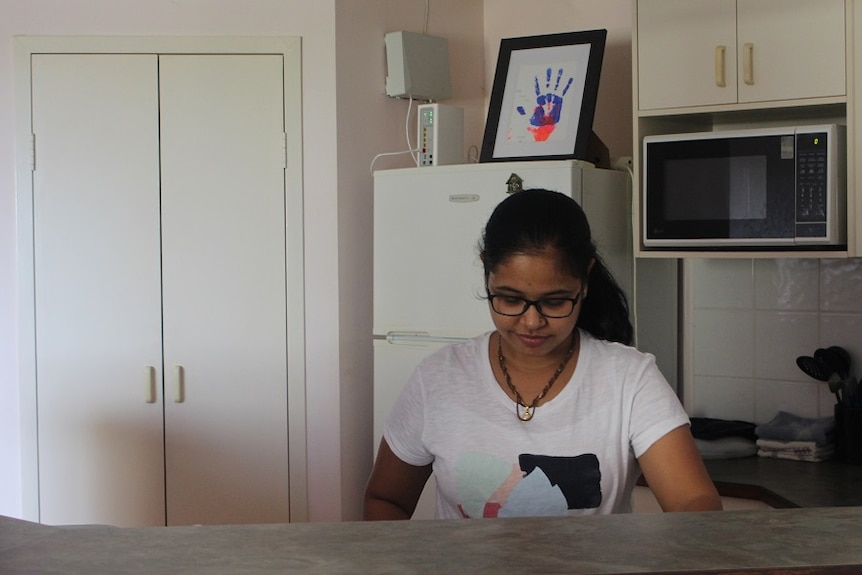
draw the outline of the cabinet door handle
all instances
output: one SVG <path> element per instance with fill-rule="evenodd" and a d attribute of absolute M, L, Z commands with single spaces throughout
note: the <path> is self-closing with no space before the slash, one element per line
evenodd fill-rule
<path fill-rule="evenodd" d="M 152 366 L 147 366 L 144 368 L 145 380 L 145 399 L 146 403 L 151 404 L 155 403 L 157 399 L 156 386 L 156 369 Z"/>
<path fill-rule="evenodd" d="M 184 368 L 180 365 L 176 365 L 174 368 L 175 383 L 174 394 L 174 403 L 183 403 L 185 400 L 185 387 Z"/>
<path fill-rule="evenodd" d="M 753 43 L 745 43 L 743 46 L 743 77 L 745 85 L 754 85 L 755 81 L 754 82 L 753 55 L 754 47 Z"/>
<path fill-rule="evenodd" d="M 715 84 L 719 87 L 726 87 L 726 46 L 722 45 L 717 45 L 715 49 Z"/>

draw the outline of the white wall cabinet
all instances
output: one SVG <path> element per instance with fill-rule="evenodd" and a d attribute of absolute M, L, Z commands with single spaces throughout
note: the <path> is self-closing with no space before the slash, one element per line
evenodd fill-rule
<path fill-rule="evenodd" d="M 637 4 L 638 106 L 640 110 L 845 96 L 845 0 L 640 0 Z"/>
<path fill-rule="evenodd" d="M 633 28 L 633 167 L 634 171 L 633 220 L 636 257 L 739 257 L 743 258 L 806 257 L 844 257 L 862 254 L 862 240 L 857 232 L 857 213 L 862 213 L 856 182 L 856 101 L 855 38 L 862 0 L 632 0 Z M 647 135 L 721 130 L 820 123 L 847 125 L 847 249 L 800 252 L 782 251 L 704 251 L 645 248 L 642 241 L 642 142 Z"/>
<path fill-rule="evenodd" d="M 35 141 L 35 169 L 33 173 L 33 265 L 38 433 L 39 520 L 47 524 L 102 523 L 125 526 L 140 525 L 284 522 L 289 520 L 284 74 L 283 56 L 276 54 L 39 54 L 32 57 L 32 125 Z"/>

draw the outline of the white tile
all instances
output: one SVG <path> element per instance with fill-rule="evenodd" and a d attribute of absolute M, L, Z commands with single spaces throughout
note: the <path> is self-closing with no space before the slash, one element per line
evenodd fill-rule
<path fill-rule="evenodd" d="M 713 418 L 729 420 L 754 421 L 754 382 L 749 379 L 738 379 L 703 376 L 699 376 L 694 378 L 694 404 L 692 416 Z"/>
<path fill-rule="evenodd" d="M 754 297 L 753 265 L 750 259 L 693 259 L 686 262 L 693 266 L 692 283 L 694 308 L 720 308 L 749 309 L 753 307 Z"/>
<path fill-rule="evenodd" d="M 862 312 L 862 258 L 850 258 L 848 259 L 825 259 L 820 262 L 821 302 L 820 306 L 823 311 L 831 311 Z"/>
<path fill-rule="evenodd" d="M 681 318 L 684 326 L 692 331 L 693 353 L 682 360 L 691 365 L 694 378 L 691 394 L 692 415 L 766 422 L 781 410 L 808 417 L 831 417 L 836 399 L 825 382 L 819 382 L 805 375 L 795 364 L 798 355 L 812 355 L 817 348 L 840 345 L 850 352 L 855 376 L 862 376 L 862 259 L 802 259 L 711 260 L 685 260 L 690 265 L 693 315 Z"/>
<path fill-rule="evenodd" d="M 755 315 L 755 376 L 759 379 L 773 379 L 805 382 L 812 380 L 796 365 L 796 358 L 801 355 L 812 355 L 818 346 L 819 315 L 815 313 L 806 313 L 767 311 L 757 311 Z"/>
<path fill-rule="evenodd" d="M 733 377 L 754 377 L 754 312 L 749 310 L 715 310 L 703 309 L 694 311 L 695 316 L 693 340 L 694 344 L 694 374 Z"/>
<path fill-rule="evenodd" d="M 758 309 L 813 311 L 819 310 L 819 296 L 820 274 L 819 260 L 803 258 L 801 259 L 770 259 L 756 260 L 754 264 L 755 306 Z"/>
<path fill-rule="evenodd" d="M 767 381 L 756 381 L 755 386 L 755 399 L 754 422 L 758 424 L 769 422 L 780 410 L 804 417 L 818 417 L 820 412 L 818 392 L 824 384 L 819 382 L 812 383 Z"/>
<path fill-rule="evenodd" d="M 862 314 L 840 314 L 822 313 L 820 317 L 820 347 L 828 347 L 834 345 L 843 347 L 850 354 L 856 376 L 862 375 Z"/>

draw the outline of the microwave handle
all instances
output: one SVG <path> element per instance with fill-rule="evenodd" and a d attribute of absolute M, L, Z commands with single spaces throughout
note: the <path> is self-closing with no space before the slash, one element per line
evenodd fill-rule
<path fill-rule="evenodd" d="M 754 85 L 753 55 L 754 47 L 753 43 L 745 43 L 743 46 L 743 80 L 746 85 Z"/>
<path fill-rule="evenodd" d="M 717 87 L 726 87 L 726 46 L 722 45 L 717 45 L 715 49 L 715 69 L 714 71 L 715 83 Z"/>

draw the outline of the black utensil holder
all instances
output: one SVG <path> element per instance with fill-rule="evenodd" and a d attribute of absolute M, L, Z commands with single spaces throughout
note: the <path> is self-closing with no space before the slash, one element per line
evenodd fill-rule
<path fill-rule="evenodd" d="M 834 434 L 837 460 L 852 464 L 862 464 L 862 408 L 848 406 L 836 403 L 834 410 L 834 421 L 835 425 Z"/>

